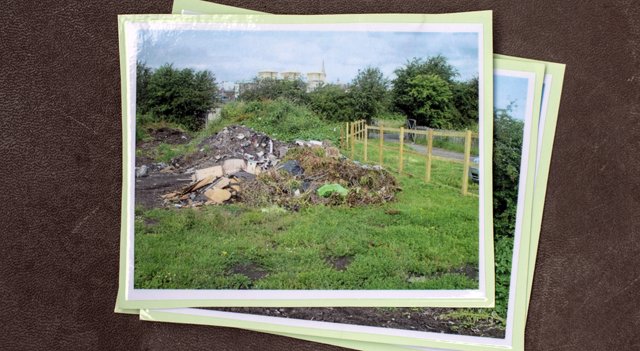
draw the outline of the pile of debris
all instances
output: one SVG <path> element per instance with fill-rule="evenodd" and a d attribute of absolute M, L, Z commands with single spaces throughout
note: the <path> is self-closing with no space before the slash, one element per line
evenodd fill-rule
<path fill-rule="evenodd" d="M 263 173 L 248 182 L 245 186 L 251 191 L 243 191 L 238 196 L 241 201 L 249 205 L 262 207 L 272 205 L 295 211 L 304 206 L 317 204 L 358 206 L 393 201 L 396 193 L 400 188 L 394 176 L 387 171 L 378 166 L 365 165 L 352 161 L 341 155 L 336 148 L 329 146 L 305 146 L 292 148 L 285 157 L 281 166 Z"/>
<path fill-rule="evenodd" d="M 180 190 L 169 193 L 162 196 L 165 202 L 173 203 L 177 207 L 198 207 L 204 205 L 217 204 L 221 204 L 231 200 L 237 196 L 240 191 L 240 186 L 242 182 L 255 178 L 260 169 L 255 167 L 249 168 L 252 163 L 248 163 L 242 159 L 226 159 L 222 164 L 196 170 L 192 176 L 192 183 Z"/>
<path fill-rule="evenodd" d="M 354 206 L 392 201 L 399 188 L 394 177 L 380 167 L 364 165 L 346 158 L 328 142 L 312 141 L 298 141 L 288 144 L 278 141 L 244 126 L 229 126 L 202 141 L 195 153 L 172 160 L 171 164 L 160 170 L 153 168 L 153 172 L 181 174 L 191 176 L 191 183 L 162 196 L 165 205 L 177 207 L 194 207 L 239 202 L 256 207 L 280 207 L 294 211 L 308 204 L 345 205 Z"/>
<path fill-rule="evenodd" d="M 176 158 L 172 162 L 172 166 L 178 169 L 185 169 L 187 173 L 220 164 L 224 161 L 230 159 L 243 159 L 249 163 L 265 170 L 276 165 L 279 159 L 285 156 L 290 146 L 285 143 L 275 140 L 264 134 L 255 131 L 245 126 L 234 125 L 226 127 L 219 132 L 203 140 L 197 147 L 198 150 L 194 153 Z"/>

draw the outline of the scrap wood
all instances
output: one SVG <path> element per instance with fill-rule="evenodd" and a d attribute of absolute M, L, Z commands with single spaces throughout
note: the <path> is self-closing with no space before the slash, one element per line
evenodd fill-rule
<path fill-rule="evenodd" d="M 207 190 L 204 194 L 207 199 L 208 199 L 207 203 L 221 204 L 225 201 L 229 200 L 231 198 L 231 194 L 228 190 L 216 188 L 212 188 L 212 189 Z"/>
<path fill-rule="evenodd" d="M 181 194 L 183 195 L 197 190 L 207 185 L 212 183 L 215 179 L 215 175 L 208 175 L 208 176 L 188 186 L 184 189 L 182 190 Z"/>
<path fill-rule="evenodd" d="M 224 175 L 223 168 L 222 166 L 219 165 L 197 170 L 195 172 L 192 178 L 193 181 L 197 181 L 209 177 L 209 176 L 220 177 Z"/>

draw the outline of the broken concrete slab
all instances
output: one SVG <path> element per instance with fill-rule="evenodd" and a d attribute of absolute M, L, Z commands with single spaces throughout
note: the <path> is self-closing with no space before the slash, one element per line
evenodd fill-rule
<path fill-rule="evenodd" d="M 256 174 L 252 174 L 246 171 L 239 171 L 234 173 L 233 172 L 232 176 L 239 179 L 239 180 L 246 181 L 252 180 L 256 178 Z"/>
<path fill-rule="evenodd" d="M 148 176 L 149 168 L 145 165 L 141 165 L 143 166 L 137 167 L 135 169 L 135 177 L 138 178 L 144 177 Z"/>
<path fill-rule="evenodd" d="M 244 159 L 228 159 L 223 162 L 222 167 L 224 175 L 225 174 L 232 174 L 242 170 L 246 170 L 246 163 Z"/>

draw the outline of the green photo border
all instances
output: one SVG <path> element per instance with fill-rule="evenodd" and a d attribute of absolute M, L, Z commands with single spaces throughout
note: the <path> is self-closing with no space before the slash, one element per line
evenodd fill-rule
<path fill-rule="evenodd" d="M 382 335 L 333 329 L 329 330 L 303 326 L 280 325 L 275 323 L 250 321 L 240 319 L 197 315 L 197 309 L 192 309 L 193 314 L 184 313 L 168 310 L 140 310 L 140 319 L 145 320 L 231 327 L 241 328 L 299 338 L 311 341 L 365 350 L 374 350 L 407 349 L 397 345 L 428 347 L 451 350 L 521 350 L 524 346 L 524 335 L 529 285 L 528 272 L 531 260 L 530 249 L 532 225 L 531 221 L 534 198 L 534 179 L 536 172 L 535 162 L 536 158 L 543 77 L 545 72 L 545 65 L 541 63 L 528 62 L 497 57 L 494 62 L 495 69 L 529 72 L 535 75 L 533 110 L 530 125 L 528 158 L 529 162 L 526 174 L 521 234 L 516 269 L 515 301 L 514 306 L 511 340 L 486 338 L 477 338 L 461 342 L 455 342 L 439 340 L 435 337 L 432 339 Z M 240 317 L 240 313 L 225 314 Z M 269 319 L 285 319 L 273 317 Z"/>
<path fill-rule="evenodd" d="M 131 167 L 129 155 L 132 140 L 130 126 L 132 116 L 128 114 L 129 101 L 126 38 L 125 26 L 130 23 L 224 23 L 229 25 L 238 24 L 297 24 L 370 23 L 386 23 L 481 24 L 483 28 L 482 35 L 484 49 L 481 53 L 484 63 L 483 72 L 485 101 L 482 102 L 484 119 L 482 131 L 484 138 L 492 136 L 493 91 L 492 42 L 492 15 L 489 10 L 469 13 L 434 15 L 403 14 L 381 15 L 332 15 L 310 16 L 248 15 L 146 15 L 119 15 L 119 29 L 122 97 L 123 149 L 123 189 L 122 200 L 120 276 L 116 312 L 123 312 L 132 309 L 195 307 L 262 306 L 292 307 L 296 306 L 311 307 L 338 306 L 371 307 L 375 306 L 432 307 L 493 307 L 495 303 L 495 282 L 493 244 L 492 191 L 492 175 L 490 166 L 484 166 L 481 177 L 486 179 L 481 190 L 485 195 L 481 200 L 485 209 L 482 219 L 484 236 L 483 264 L 484 274 L 484 298 L 441 298 L 427 299 L 423 298 L 405 299 L 380 298 L 318 299 L 277 300 L 259 299 L 195 299 L 151 300 L 135 300 L 127 299 L 126 287 L 127 281 L 127 270 L 134 265 L 127 263 L 129 214 L 131 210 L 128 206 Z M 484 159 L 480 162 L 491 165 L 492 143 L 484 142 L 482 147 Z"/>

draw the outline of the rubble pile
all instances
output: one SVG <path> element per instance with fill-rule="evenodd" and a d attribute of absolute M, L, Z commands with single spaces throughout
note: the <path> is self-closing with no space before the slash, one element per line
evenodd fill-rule
<path fill-rule="evenodd" d="M 286 154 L 290 146 L 285 143 L 275 140 L 264 134 L 255 131 L 245 126 L 234 125 L 226 127 L 219 132 L 205 139 L 198 145 L 195 153 L 177 158 L 172 161 L 172 166 L 180 169 L 184 169 L 188 172 L 217 165 L 228 159 L 243 159 L 256 165 L 263 170 L 275 166 L 279 160 Z"/>
<path fill-rule="evenodd" d="M 256 207 L 278 206 L 285 209 L 296 210 L 306 205 L 314 204 L 337 205 L 343 204 L 354 206 L 392 201 L 399 188 L 395 179 L 390 173 L 378 166 L 362 165 L 341 155 L 338 149 L 326 142 L 314 141 L 298 141 L 288 144 L 273 139 L 244 126 L 229 126 L 199 143 L 197 152 L 171 160 L 171 164 L 159 170 L 155 165 L 149 165 L 152 172 L 180 174 L 191 178 L 190 184 L 161 196 L 165 205 L 177 207 L 196 207 L 239 202 Z"/>

